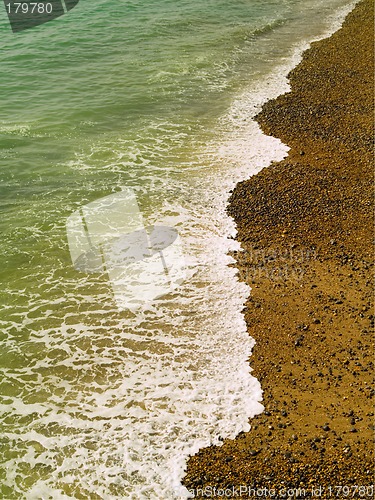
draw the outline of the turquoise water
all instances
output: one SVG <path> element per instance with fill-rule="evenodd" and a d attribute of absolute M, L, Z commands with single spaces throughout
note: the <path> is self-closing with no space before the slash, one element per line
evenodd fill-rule
<path fill-rule="evenodd" d="M 248 419 L 262 410 L 260 384 L 251 376 L 248 361 L 254 341 L 247 336 L 241 310 L 249 288 L 238 282 L 226 252 L 237 245 L 227 237 L 235 233 L 233 222 L 224 215 L 228 191 L 236 182 L 285 155 L 288 149 L 278 141 L 264 137 L 251 119 L 266 99 L 288 90 L 285 77 L 308 42 L 336 29 L 350 5 L 346 0 L 198 1 L 113 0 L 92 2 L 82 0 L 74 10 L 53 22 L 13 35 L 4 10 L 0 10 L 0 86 L 0 230 L 0 499 L 120 498 L 161 499 L 187 496 L 180 482 L 188 455 L 207 445 L 249 429 Z M 84 205 L 126 188 L 133 190 L 146 223 L 175 226 L 181 237 L 189 275 L 181 287 L 136 312 L 118 310 L 106 274 L 87 274 L 74 269 L 69 252 L 66 228 L 67 217 Z"/>

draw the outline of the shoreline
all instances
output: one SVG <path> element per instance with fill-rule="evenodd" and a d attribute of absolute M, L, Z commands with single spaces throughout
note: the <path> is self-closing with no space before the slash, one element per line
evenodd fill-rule
<path fill-rule="evenodd" d="M 350 498 L 371 498 L 360 494 L 371 490 L 354 490 L 352 486 L 370 487 L 374 471 L 372 447 L 374 391 L 372 387 L 373 357 L 371 342 L 374 316 L 371 274 L 373 267 L 372 167 L 373 161 L 373 63 L 372 0 L 362 0 L 348 16 L 341 28 L 328 38 L 312 43 L 299 64 L 288 74 L 291 91 L 267 102 L 256 118 L 264 133 L 280 139 L 291 148 L 286 158 L 265 168 L 248 180 L 239 183 L 231 196 L 228 212 L 235 220 L 243 251 L 235 253 L 240 278 L 252 288 L 244 313 L 249 334 L 256 342 L 250 361 L 254 376 L 261 382 L 265 411 L 251 420 L 251 430 L 223 443 L 223 446 L 203 449 L 190 458 L 183 484 L 200 498 L 205 490 L 251 487 L 277 491 L 282 487 L 306 489 L 301 498 L 311 498 L 313 488 L 322 488 L 326 497 L 344 498 L 338 490 L 327 490 L 340 485 L 350 487 Z"/>

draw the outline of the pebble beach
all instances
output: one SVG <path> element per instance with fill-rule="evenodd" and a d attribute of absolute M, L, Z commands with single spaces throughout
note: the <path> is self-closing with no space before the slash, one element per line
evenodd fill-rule
<path fill-rule="evenodd" d="M 373 1 L 363 0 L 348 15 L 341 29 L 328 38 L 314 43 L 304 54 L 302 62 L 289 74 L 291 91 L 265 104 L 256 119 L 265 134 L 279 138 L 290 147 L 289 155 L 281 162 L 272 164 L 251 178 L 238 184 L 231 194 L 228 212 L 235 220 L 242 251 L 235 253 L 239 277 L 251 287 L 251 294 L 243 310 L 249 334 L 256 342 L 249 363 L 263 390 L 264 412 L 250 421 L 251 430 L 223 443 L 220 447 L 213 446 L 201 450 L 189 460 L 184 484 L 197 498 L 214 497 L 224 492 L 226 497 L 301 498 L 373 498 L 374 458 L 373 438 L 374 432 L 373 272 L 373 20 Z"/>

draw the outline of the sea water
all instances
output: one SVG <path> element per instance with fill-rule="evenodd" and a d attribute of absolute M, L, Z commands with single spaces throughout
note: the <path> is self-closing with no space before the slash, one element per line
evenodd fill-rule
<path fill-rule="evenodd" d="M 263 410 L 261 384 L 252 376 L 249 360 L 254 342 L 248 335 L 241 311 L 250 289 L 238 280 L 228 251 L 240 248 L 233 240 L 235 225 L 225 212 L 229 190 L 239 181 L 287 154 L 288 148 L 278 140 L 264 136 L 252 118 L 267 99 L 289 90 L 286 76 L 310 41 L 335 31 L 353 4 L 344 0 L 182 0 L 81 0 L 74 10 L 52 22 L 13 35 L 5 11 L 0 5 L 0 231 L 0 499 L 170 499 L 190 496 L 180 484 L 189 454 L 250 429 L 251 418 Z M 68 243 L 67 221 L 77 210 L 127 189 L 134 193 L 144 224 L 175 228 L 180 238 L 186 271 L 183 283 L 135 310 L 118 307 L 106 272 L 88 273 L 74 268 Z"/>

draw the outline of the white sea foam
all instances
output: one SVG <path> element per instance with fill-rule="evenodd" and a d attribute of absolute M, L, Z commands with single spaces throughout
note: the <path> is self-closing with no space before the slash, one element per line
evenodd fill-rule
<path fill-rule="evenodd" d="M 184 469 L 187 456 L 212 442 L 219 444 L 219 436 L 232 438 L 241 430 L 248 430 L 247 418 L 262 409 L 258 402 L 261 397 L 259 384 L 250 376 L 246 362 L 252 343 L 246 338 L 237 338 L 239 331 L 244 331 L 240 315 L 230 331 L 222 332 L 226 364 L 222 364 L 223 345 L 219 344 L 216 329 L 220 330 L 225 324 L 212 325 L 211 316 L 218 313 L 204 293 L 195 304 L 194 315 L 191 309 L 191 298 L 188 292 L 175 311 L 168 312 L 168 303 L 131 320 L 106 320 L 109 311 L 96 312 L 103 319 L 94 327 L 73 323 L 68 315 L 60 330 L 45 332 L 41 348 L 45 341 L 46 357 L 35 364 L 10 371 L 9 375 L 13 383 L 28 384 L 29 393 L 20 397 L 10 397 L 3 409 L 22 419 L 31 419 L 27 430 L 13 430 L 5 433 L 22 457 L 7 460 L 8 471 L 7 484 L 12 485 L 21 467 L 35 474 L 48 465 L 54 473 L 36 480 L 26 497 L 32 499 L 47 493 L 53 498 L 61 498 L 67 485 L 81 484 L 75 494 L 95 494 L 102 498 L 171 498 L 176 487 L 183 496 L 179 481 Z M 44 403 L 33 403 L 33 398 L 40 399 L 28 377 L 35 375 L 42 383 L 43 390 L 50 393 Z M 240 393 L 248 393 L 249 399 L 239 397 Z M 221 307 L 225 308 L 231 305 L 222 300 Z M 35 331 L 36 337 L 40 340 L 40 331 Z M 195 293 L 191 283 L 189 293 Z"/>
<path fill-rule="evenodd" d="M 70 267 L 67 243 L 61 240 L 61 253 L 56 248 L 56 235 L 64 227 L 65 219 L 48 233 L 37 223 L 32 232 L 36 241 L 47 238 L 53 251 L 49 252 L 42 243 L 40 255 L 33 255 L 28 276 L 15 274 L 14 287 L 9 293 L 16 305 L 8 320 L 1 323 L 3 335 L 0 347 L 3 370 L 0 422 L 5 453 L 1 459 L 8 472 L 2 486 L 10 488 L 14 496 L 31 500 L 42 498 L 162 499 L 185 498 L 189 496 L 181 484 L 188 457 L 210 443 L 220 445 L 223 438 L 233 438 L 241 431 L 250 430 L 249 419 L 263 410 L 260 383 L 251 374 L 249 360 L 254 342 L 248 335 L 241 311 L 250 289 L 238 280 L 227 250 L 239 249 L 238 243 L 227 238 L 235 235 L 235 223 L 225 215 L 228 191 L 237 182 L 287 154 L 288 148 L 276 139 L 264 136 L 252 118 L 267 99 L 289 90 L 285 74 L 299 61 L 303 47 L 299 45 L 295 53 L 267 76 L 261 78 L 240 94 L 217 126 L 217 137 L 207 144 L 198 141 L 188 147 L 189 135 L 183 127 L 166 121 L 153 121 L 140 140 L 108 137 L 77 154 L 69 166 L 81 175 L 112 175 L 112 188 L 119 188 L 125 181 L 138 194 L 147 223 L 171 225 L 179 230 L 191 277 L 179 289 L 133 314 L 129 311 L 118 312 L 105 276 L 90 276 L 74 272 Z M 37 208 L 44 214 L 51 209 L 47 199 L 38 200 Z M 74 200 L 70 213 L 79 207 Z M 34 283 L 33 290 L 24 284 Z M 16 134 L 29 132 L 15 129 Z"/>
<path fill-rule="evenodd" d="M 254 342 L 248 337 L 240 310 L 249 289 L 235 280 L 235 270 L 226 265 L 232 260 L 225 254 L 229 246 L 238 247 L 225 236 L 233 230 L 233 222 L 224 216 L 226 195 L 217 172 L 208 168 L 204 181 L 197 164 L 192 164 L 190 175 L 178 180 L 176 171 L 174 182 L 162 175 L 163 171 L 151 168 L 145 175 L 161 187 L 165 199 L 158 202 L 151 195 L 146 199 L 158 209 L 147 211 L 147 222 L 171 225 L 178 228 L 190 263 L 190 279 L 178 290 L 135 314 L 116 311 L 106 280 L 65 271 L 66 262 L 54 263 L 48 255 L 41 256 L 30 278 L 48 288 L 49 296 L 43 299 L 37 293 L 24 297 L 12 324 L 7 324 L 8 333 L 1 352 L 13 359 L 13 365 L 3 371 L 6 382 L 12 388 L 2 407 L 4 435 L 17 454 L 4 459 L 9 473 L 4 484 L 26 498 L 76 498 L 95 495 L 99 498 L 161 499 L 188 496 L 180 483 L 188 456 L 211 443 L 220 444 L 222 439 L 235 437 L 240 431 L 249 429 L 248 418 L 262 410 L 260 385 L 250 374 L 248 360 Z M 16 332 L 27 332 L 27 341 L 21 342 Z M 9 426 L 6 419 L 11 411 L 14 422 Z M 215 155 L 206 153 L 206 160 Z M 155 146 L 151 154 L 158 154 Z M 51 272 L 44 274 L 51 264 Z"/>

